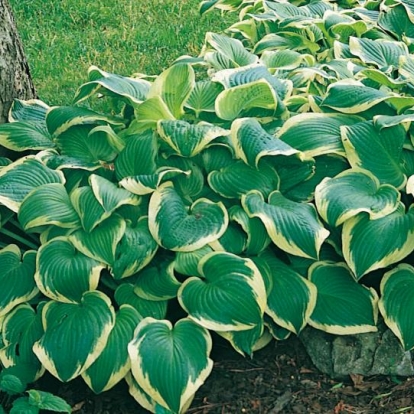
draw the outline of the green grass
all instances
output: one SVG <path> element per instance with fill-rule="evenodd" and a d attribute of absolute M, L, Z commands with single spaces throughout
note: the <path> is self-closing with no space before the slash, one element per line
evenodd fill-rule
<path fill-rule="evenodd" d="M 10 0 L 32 73 L 39 97 L 50 105 L 64 105 L 70 103 L 78 86 L 87 81 L 87 70 L 89 66 L 95 65 L 106 71 L 128 76 L 135 73 L 158 74 L 182 54 L 199 55 L 206 31 L 221 32 L 235 20 L 235 14 L 224 18 L 217 13 L 210 13 L 200 18 L 198 11 L 199 0 L 119 0 L 115 2 L 104 0 L 63 0 L 46 2 L 42 0 Z"/>

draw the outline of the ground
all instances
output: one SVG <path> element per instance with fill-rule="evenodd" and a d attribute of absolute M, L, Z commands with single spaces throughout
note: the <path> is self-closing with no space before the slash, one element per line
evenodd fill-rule
<path fill-rule="evenodd" d="M 258 414 L 299 413 L 326 414 L 384 414 L 399 413 L 414 414 L 414 378 L 366 377 L 354 375 L 341 381 L 333 380 L 317 371 L 307 356 L 301 343 L 296 337 L 284 341 L 274 342 L 255 354 L 253 359 L 241 357 L 224 342 L 216 343 L 212 356 L 215 362 L 213 372 L 197 393 L 188 414 L 230 414 L 237 413 Z M 124 382 L 106 393 L 96 396 L 88 389 L 80 378 L 68 384 L 53 383 L 51 391 L 65 398 L 73 406 L 73 413 L 82 414 L 147 414 L 130 396 Z"/>

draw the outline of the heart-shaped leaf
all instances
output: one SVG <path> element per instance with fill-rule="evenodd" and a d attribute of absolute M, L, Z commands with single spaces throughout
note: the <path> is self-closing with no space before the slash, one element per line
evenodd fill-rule
<path fill-rule="evenodd" d="M 147 395 L 151 397 L 158 404 L 174 413 L 181 413 L 185 412 L 195 393 L 211 372 L 213 363 L 209 356 L 212 344 L 210 335 L 207 330 L 199 326 L 189 319 L 182 319 L 173 326 L 169 321 L 160 321 L 149 318 L 145 318 L 138 326 L 133 340 L 128 346 L 128 350 L 131 360 L 131 367 L 134 378 Z"/>
<path fill-rule="evenodd" d="M 213 252 L 203 257 L 199 264 L 199 272 L 203 278 L 193 277 L 186 280 L 179 289 L 178 298 L 181 305 L 187 312 L 192 319 L 205 328 L 220 331 L 234 331 L 251 329 L 261 323 L 266 303 L 266 291 L 262 276 L 254 263 L 249 259 L 244 259 L 232 254 L 223 252 Z"/>
<path fill-rule="evenodd" d="M 70 304 L 51 301 L 44 305 L 42 319 L 45 332 L 41 339 L 33 345 L 34 352 L 46 369 L 57 378 L 64 382 L 69 381 L 79 375 L 89 367 L 102 353 L 114 324 L 115 314 L 109 298 L 101 292 L 91 291 L 84 294 L 80 304 Z"/>

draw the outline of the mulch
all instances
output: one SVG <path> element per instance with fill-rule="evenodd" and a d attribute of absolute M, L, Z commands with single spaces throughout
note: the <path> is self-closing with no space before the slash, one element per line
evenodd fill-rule
<path fill-rule="evenodd" d="M 285 341 L 273 342 L 263 349 L 255 353 L 254 358 L 245 358 L 238 354 L 223 341 L 216 341 L 211 357 L 215 362 L 212 373 L 197 393 L 187 414 L 227 414 L 238 413 L 261 414 L 302 414 L 306 413 L 319 414 L 388 414 L 397 413 L 414 414 L 414 378 L 386 377 L 364 377 L 360 375 L 352 375 L 342 380 L 334 380 L 319 372 L 313 365 L 300 342 L 295 336 Z M 49 391 L 66 399 L 73 406 L 73 413 L 82 414 L 144 414 L 149 413 L 139 406 L 128 393 L 127 385 L 123 382 L 107 392 L 100 395 L 93 394 L 80 378 L 67 384 L 63 384 L 46 377 L 42 382 L 48 382 Z"/>

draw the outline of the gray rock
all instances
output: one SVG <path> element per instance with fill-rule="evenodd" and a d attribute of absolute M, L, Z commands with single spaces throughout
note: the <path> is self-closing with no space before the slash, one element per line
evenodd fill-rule
<path fill-rule="evenodd" d="M 341 379 L 351 374 L 359 374 L 364 376 L 381 375 L 414 376 L 414 362 L 412 353 L 404 351 L 395 335 L 384 325 L 379 325 L 378 332 L 353 335 L 339 336 L 326 333 L 308 326 L 302 332 L 299 337 L 306 349 L 314 365 L 322 372 L 336 379 Z"/>

